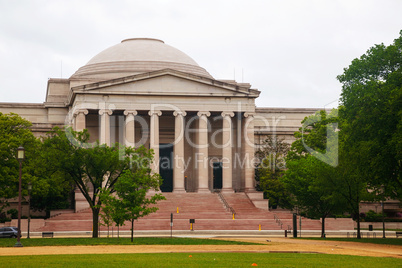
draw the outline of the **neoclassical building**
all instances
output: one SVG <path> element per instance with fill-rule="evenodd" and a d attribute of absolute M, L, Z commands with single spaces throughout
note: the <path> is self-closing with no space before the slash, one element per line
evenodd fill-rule
<path fill-rule="evenodd" d="M 210 192 L 216 190 L 227 192 L 255 191 L 254 170 L 254 152 L 260 146 L 267 135 L 278 135 L 290 143 L 293 139 L 293 134 L 300 126 L 303 118 L 314 113 L 318 109 L 278 108 L 256 108 L 255 101 L 262 92 L 247 83 L 241 83 L 231 80 L 217 80 L 185 53 L 166 44 L 161 40 L 146 38 L 125 39 L 118 44 L 106 49 L 93 57 L 87 64 L 81 67 L 68 79 L 48 79 L 46 101 L 40 104 L 24 103 L 0 103 L 0 112 L 5 113 L 13 112 L 18 114 L 32 122 L 35 135 L 41 136 L 55 126 L 71 126 L 76 130 L 87 129 L 91 136 L 91 142 L 98 140 L 103 144 L 110 145 L 117 142 L 131 146 L 143 145 L 154 150 L 155 160 L 153 167 L 154 172 L 160 173 L 164 180 L 161 190 L 168 192 Z M 268 94 L 270 89 L 265 89 L 263 93 Z"/>

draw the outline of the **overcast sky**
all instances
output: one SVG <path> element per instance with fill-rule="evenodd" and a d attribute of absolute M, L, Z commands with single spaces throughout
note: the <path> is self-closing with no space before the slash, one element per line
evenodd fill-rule
<path fill-rule="evenodd" d="M 372 45 L 382 43 L 388 45 L 397 38 L 402 27 L 402 0 L 326 1 L 322 0 L 234 1 L 207 0 L 139 1 L 86 1 L 82 0 L 58 1 L 14 1 L 0 0 L 0 102 L 44 102 L 48 78 L 68 78 L 80 67 L 84 65 L 96 54 L 126 38 L 145 37 L 157 38 L 189 55 L 216 79 L 235 79 L 239 82 L 247 82 L 262 92 L 256 102 L 258 107 L 333 107 L 340 95 L 342 85 L 335 79 L 353 59 L 362 55 Z"/>

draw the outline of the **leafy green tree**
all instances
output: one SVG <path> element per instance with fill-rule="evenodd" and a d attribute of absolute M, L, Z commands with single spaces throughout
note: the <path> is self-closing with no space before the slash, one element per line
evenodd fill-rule
<path fill-rule="evenodd" d="M 294 204 L 298 207 L 300 211 L 306 213 L 307 217 L 314 218 L 322 218 L 321 236 L 324 237 L 325 233 L 325 219 L 330 215 L 336 212 L 343 212 L 343 207 L 342 201 L 333 183 L 337 178 L 338 149 L 337 126 L 336 109 L 329 114 L 325 111 L 320 111 L 315 114 L 305 118 L 302 122 L 303 127 L 299 131 L 295 133 L 296 140 L 292 143 L 291 149 L 287 156 L 287 169 L 284 176 L 281 180 L 284 184 L 286 189 L 292 194 Z"/>
<path fill-rule="evenodd" d="M 35 152 L 34 148 L 36 143 L 38 142 L 30 130 L 31 124 L 30 122 L 13 113 L 5 114 L 0 113 L 0 215 L 4 208 L 8 205 L 7 199 L 16 197 L 18 195 L 19 173 L 19 164 L 16 158 L 17 150 L 18 146 L 23 146 L 25 149 L 25 160 L 23 165 L 22 180 L 25 186 L 29 179 L 29 175 L 26 171 L 29 164 L 35 156 Z M 27 194 L 26 187 L 23 185 L 23 195 Z"/>
<path fill-rule="evenodd" d="M 291 208 L 290 196 L 280 179 L 283 175 L 286 166 L 285 159 L 289 149 L 289 145 L 283 139 L 279 139 L 275 136 L 268 136 L 264 141 L 263 145 L 256 153 L 256 157 L 260 160 L 256 168 L 256 179 L 259 183 L 259 188 L 264 191 L 265 196 L 269 199 L 269 206 L 274 207 L 279 206 L 285 208 Z"/>
<path fill-rule="evenodd" d="M 129 147 L 127 148 L 116 145 L 111 147 L 97 143 L 91 145 L 87 143 L 89 136 L 88 131 L 76 132 L 68 128 L 65 130 L 55 128 L 44 141 L 44 146 L 54 160 L 53 165 L 61 172 L 69 177 L 79 189 L 87 201 L 93 213 L 93 238 L 98 237 L 98 222 L 102 201 L 99 197 L 100 190 L 109 190 L 112 194 L 114 191 L 114 186 L 124 171 L 130 169 L 130 157 L 137 151 Z"/>
<path fill-rule="evenodd" d="M 42 211 L 46 211 L 47 216 L 49 216 L 52 209 L 63 209 L 71 207 L 71 203 L 73 190 L 73 183 L 69 177 L 63 172 L 57 169 L 57 166 L 54 165 L 55 161 L 54 155 L 48 150 L 44 143 L 38 142 L 35 147 L 35 158 L 31 160 L 29 165 L 27 167 L 27 171 L 30 175 L 30 182 L 32 183 L 31 204 L 31 209 Z"/>
<path fill-rule="evenodd" d="M 287 156 L 287 160 L 293 160 L 302 158 L 308 155 L 312 155 L 324 162 L 334 167 L 338 166 L 338 135 L 337 131 L 338 125 L 337 110 L 333 109 L 329 114 L 323 110 L 317 112 L 313 115 L 307 117 L 302 120 L 302 126 L 294 135 L 296 139 L 292 144 L 289 152 Z"/>
<path fill-rule="evenodd" d="M 102 220 L 101 225 L 106 225 L 108 228 L 108 238 L 109 236 L 109 228 L 113 223 L 117 226 L 118 230 L 118 238 L 120 237 L 119 235 L 120 227 L 124 225 L 126 216 L 125 213 L 125 209 L 116 197 L 115 193 L 111 193 L 111 189 L 101 189 L 98 195 L 101 201 L 101 205 L 100 216 Z"/>
<path fill-rule="evenodd" d="M 356 196 L 367 196 L 367 192 L 360 192 L 363 186 L 377 194 L 373 197 L 378 200 L 384 200 L 389 197 L 401 200 L 402 192 L 402 180 L 401 176 L 402 162 L 402 51 L 402 30 L 400 36 L 393 43 L 388 46 L 381 44 L 373 46 L 364 54 L 360 58 L 354 59 L 349 67 L 344 69 L 344 73 L 336 78 L 342 83 L 341 106 L 339 112 L 341 121 L 342 149 L 341 167 L 343 174 L 349 181 L 343 181 L 343 187 L 349 187 L 349 193 L 348 199 L 353 201 L 353 210 L 358 220 L 358 234 L 360 235 L 360 215 Z M 350 183 L 362 186 L 356 188 L 350 187 Z"/>
<path fill-rule="evenodd" d="M 337 212 L 344 212 L 343 200 L 335 190 L 332 183 L 327 178 L 337 176 L 335 168 L 325 163 L 311 155 L 305 155 L 307 156 L 296 160 L 289 160 L 287 163 L 287 168 L 286 175 L 281 179 L 284 184 L 286 189 L 291 193 L 294 198 L 294 205 L 298 207 L 300 212 L 304 212 L 308 218 L 321 218 L 322 222 L 321 231 L 321 237 L 325 237 L 325 219 L 329 216 Z"/>
<path fill-rule="evenodd" d="M 107 237 L 109 237 L 109 233 L 110 227 L 113 223 L 113 210 L 114 208 L 111 201 L 112 201 L 112 197 L 110 193 L 110 189 L 107 190 L 103 189 L 98 194 L 101 200 L 102 204 L 100 211 L 100 219 L 101 217 L 100 225 L 107 226 Z"/>
<path fill-rule="evenodd" d="M 337 176 L 329 178 L 334 186 L 334 190 L 338 192 L 346 202 L 346 206 L 345 207 L 348 212 L 352 214 L 357 223 L 357 238 L 361 239 L 360 224 L 361 220 L 360 215 L 360 205 L 361 201 L 373 201 L 375 197 L 375 192 L 371 191 L 372 188 L 365 174 L 364 166 L 361 167 L 359 157 L 365 157 L 363 152 L 357 151 L 351 151 L 349 145 L 348 136 L 346 132 L 340 131 L 340 146 L 339 151 L 340 155 L 339 164 L 337 168 Z M 345 123 L 345 122 L 341 123 L 341 130 Z"/>
<path fill-rule="evenodd" d="M 348 162 L 352 161 L 352 166 L 348 166 L 345 176 L 362 177 L 367 181 L 372 189 L 377 189 L 385 196 L 401 199 L 402 191 L 402 180 L 401 175 L 402 159 L 402 37 L 402 29 L 400 35 L 393 43 L 388 46 L 381 44 L 373 46 L 359 58 L 353 60 L 349 67 L 344 69 L 344 73 L 336 78 L 342 83 L 341 105 L 339 113 L 341 119 L 345 122 L 341 129 L 344 136 L 345 147 L 344 152 Z"/>
<path fill-rule="evenodd" d="M 126 216 L 125 213 L 125 209 L 119 201 L 118 199 L 112 199 L 111 202 L 112 210 L 112 219 L 115 224 L 116 227 L 117 225 L 118 231 L 118 237 L 119 239 L 119 235 L 120 227 L 124 225 L 125 223 Z"/>
<path fill-rule="evenodd" d="M 133 242 L 134 228 L 134 221 L 149 214 L 157 211 L 158 207 L 154 206 L 158 201 L 166 198 L 162 194 L 158 193 L 151 195 L 147 194 L 150 189 L 158 190 L 161 184 L 161 179 L 159 174 L 152 174 L 150 168 L 150 164 L 152 160 L 152 153 L 143 147 L 141 147 L 137 150 L 137 154 L 133 156 L 134 158 L 132 169 L 124 171 L 122 175 L 116 183 L 115 188 L 117 195 L 116 204 L 118 208 L 123 208 L 126 220 L 130 221 L 131 225 L 131 242 Z"/>

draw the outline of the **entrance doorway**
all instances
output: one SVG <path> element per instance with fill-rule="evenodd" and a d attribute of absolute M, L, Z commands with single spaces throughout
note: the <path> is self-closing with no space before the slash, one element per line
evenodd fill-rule
<path fill-rule="evenodd" d="M 159 163 L 159 172 L 163 180 L 160 190 L 163 192 L 172 192 L 173 190 L 173 144 L 160 144 L 159 154 L 160 158 Z"/>
<path fill-rule="evenodd" d="M 214 162 L 213 165 L 213 189 L 222 189 L 222 162 Z"/>

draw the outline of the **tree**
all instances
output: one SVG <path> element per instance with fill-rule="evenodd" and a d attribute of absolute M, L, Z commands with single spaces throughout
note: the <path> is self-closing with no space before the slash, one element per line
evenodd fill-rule
<path fill-rule="evenodd" d="M 344 73 L 336 78 L 342 83 L 341 105 L 339 114 L 342 121 L 341 132 L 343 138 L 342 157 L 343 175 L 358 184 L 362 185 L 375 193 L 375 199 L 384 201 L 387 197 L 401 199 L 402 193 L 402 180 L 401 176 L 402 162 L 402 71 L 402 29 L 400 35 L 391 45 L 387 46 L 383 44 L 373 46 L 358 59 L 354 59 L 349 67 L 344 69 Z M 355 197 L 348 197 L 354 200 L 354 210 L 358 223 L 358 235 L 360 235 L 360 221 L 357 201 Z M 361 190 L 357 189 L 352 189 L 356 195 Z M 344 180 L 344 187 L 348 186 L 348 182 Z M 366 195 L 363 191 L 361 194 Z"/>
<path fill-rule="evenodd" d="M 268 136 L 264 142 L 263 146 L 256 153 L 256 157 L 260 160 L 256 168 L 256 180 L 259 181 L 259 186 L 264 192 L 269 201 L 269 205 L 274 207 L 278 206 L 286 208 L 291 208 L 290 196 L 280 179 L 283 175 L 285 168 L 285 158 L 289 149 L 289 145 L 283 139 L 279 139 L 275 136 Z"/>
<path fill-rule="evenodd" d="M 322 218 L 321 236 L 325 237 L 325 219 L 330 215 L 336 212 L 342 212 L 342 201 L 335 188 L 333 182 L 337 177 L 337 169 L 336 165 L 338 156 L 336 148 L 338 145 L 337 133 L 336 116 L 336 109 L 331 114 L 327 115 L 326 111 L 320 111 L 315 114 L 305 118 L 302 122 L 303 127 L 299 131 L 295 133 L 296 140 L 292 143 L 291 149 L 287 156 L 286 162 L 287 168 L 285 175 L 281 180 L 284 184 L 286 189 L 292 194 L 294 204 L 310 218 Z"/>
<path fill-rule="evenodd" d="M 0 113 L 0 215 L 4 208 L 8 205 L 7 199 L 16 197 L 18 194 L 19 168 L 19 164 L 16 158 L 17 150 L 18 146 L 23 146 L 25 149 L 25 155 L 26 155 L 23 167 L 23 176 L 22 178 L 24 186 L 29 178 L 29 175 L 26 171 L 29 164 L 34 158 L 35 154 L 34 148 L 37 141 L 30 129 L 31 123 L 18 115 L 13 113 L 5 114 Z"/>
<path fill-rule="evenodd" d="M 402 180 L 401 176 L 402 162 L 402 54 L 402 29 L 400 35 L 391 45 L 387 46 L 383 44 L 373 46 L 358 59 L 354 59 L 349 67 L 344 69 L 344 73 L 336 78 L 342 83 L 341 105 L 339 114 L 344 123 L 341 130 L 345 138 L 345 157 L 354 162 L 345 176 L 363 177 L 372 189 L 377 189 L 386 196 L 402 199 Z"/>
<path fill-rule="evenodd" d="M 337 110 L 333 109 L 329 114 L 323 110 L 317 112 L 313 115 L 307 117 L 302 120 L 302 126 L 294 135 L 296 139 L 292 144 L 289 152 L 287 156 L 287 160 L 296 160 L 305 157 L 310 154 L 330 165 L 336 167 L 338 164 L 338 136 L 337 129 L 338 125 Z"/>
<path fill-rule="evenodd" d="M 102 189 L 98 195 L 102 202 L 100 215 L 104 223 L 108 228 L 108 238 L 109 236 L 109 227 L 113 222 L 118 229 L 118 239 L 119 235 L 120 226 L 123 226 L 125 222 L 125 210 L 118 198 L 116 198 L 115 194 L 111 193 L 111 189 Z"/>
<path fill-rule="evenodd" d="M 345 209 L 352 214 L 357 223 L 357 238 L 361 239 L 360 224 L 360 205 L 361 201 L 372 201 L 376 192 L 370 192 L 370 187 L 365 176 L 361 175 L 365 173 L 359 165 L 357 158 L 362 156 L 360 152 L 357 154 L 351 154 L 348 151 L 347 143 L 344 142 L 345 138 L 342 138 L 340 145 L 340 152 L 341 156 L 339 165 L 337 169 L 337 175 L 332 182 L 334 188 L 343 198 L 346 202 Z"/>
<path fill-rule="evenodd" d="M 128 147 L 121 147 L 117 144 L 111 147 L 97 143 L 92 144 L 88 144 L 89 135 L 87 130 L 80 132 L 76 132 L 69 128 L 65 130 L 55 128 L 44 141 L 44 146 L 54 160 L 53 164 L 57 169 L 65 174 L 74 182 L 87 201 L 93 213 L 93 238 L 98 237 L 98 226 L 99 212 L 103 201 L 99 197 L 100 190 L 109 190 L 112 194 L 114 191 L 114 186 L 124 171 L 130 169 L 130 157 L 137 152 L 135 149 Z"/>
<path fill-rule="evenodd" d="M 118 237 L 119 239 L 119 234 L 120 226 L 123 226 L 125 223 L 125 212 L 124 207 L 121 206 L 121 202 L 120 204 L 117 199 L 115 199 L 111 202 L 113 202 L 112 207 L 113 207 L 112 218 L 113 221 L 118 228 Z"/>
<path fill-rule="evenodd" d="M 53 154 L 47 150 L 47 147 L 40 141 L 36 143 L 35 149 L 35 156 L 26 168 L 28 173 L 30 174 L 30 181 L 32 184 L 32 189 L 30 205 L 33 210 L 46 211 L 47 216 L 49 216 L 52 209 L 63 209 L 71 207 L 70 203 L 72 198 L 71 196 L 73 192 L 73 183 L 65 173 L 57 169 L 57 166 L 54 165 L 55 160 Z"/>
<path fill-rule="evenodd" d="M 102 205 L 100 211 L 100 215 L 99 213 L 101 220 L 100 225 L 107 226 L 108 231 L 107 236 L 108 238 L 109 236 L 109 231 L 110 227 L 113 223 L 113 211 L 114 207 L 111 203 L 111 197 L 110 190 L 109 188 L 106 192 L 103 188 L 99 193 L 98 195 L 102 202 Z"/>
<path fill-rule="evenodd" d="M 291 160 L 287 162 L 287 170 L 285 175 L 281 180 L 284 184 L 286 189 L 291 193 L 294 198 L 294 205 L 298 207 L 300 212 L 304 212 L 308 218 L 321 218 L 322 222 L 321 231 L 321 237 L 325 237 L 325 219 L 329 216 L 337 212 L 343 213 L 343 204 L 342 200 L 328 178 L 336 176 L 335 168 L 323 162 L 311 155 L 296 160 Z"/>
<path fill-rule="evenodd" d="M 157 211 L 159 207 L 153 206 L 158 201 L 166 198 L 159 193 L 152 195 L 147 194 L 150 189 L 158 190 L 161 184 L 161 179 L 159 174 L 152 174 L 150 168 L 150 164 L 152 161 L 152 152 L 150 152 L 143 147 L 142 147 L 137 150 L 138 154 L 134 156 L 134 164 L 131 169 L 124 171 L 122 175 L 115 185 L 115 189 L 117 195 L 115 203 L 118 208 L 122 208 L 125 215 L 125 219 L 130 221 L 131 225 L 131 242 L 133 242 L 134 228 L 134 221 L 149 214 Z"/>

